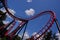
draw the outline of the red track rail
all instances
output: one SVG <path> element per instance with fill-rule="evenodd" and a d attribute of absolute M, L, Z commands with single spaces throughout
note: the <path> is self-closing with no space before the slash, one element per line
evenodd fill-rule
<path fill-rule="evenodd" d="M 6 37 L 8 34 L 12 29 L 16 23 L 15 20 L 10 26 L 8 30 L 5 34 Z"/>
<path fill-rule="evenodd" d="M 10 37 L 14 36 L 19 29 L 26 24 L 24 23 L 26 22 L 21 22 L 23 23 L 20 23 L 16 29 L 9 34 Z"/>
<path fill-rule="evenodd" d="M 27 23 L 25 22 L 32 20 L 45 14 L 49 14 L 50 16 L 50 18 L 45 26 L 37 33 L 34 37 L 39 33 L 41 33 L 41 35 L 33 40 L 36 40 L 46 33 L 52 26 L 52 25 L 54 22 L 56 18 L 55 13 L 51 11 L 44 11 L 36 15 L 31 17 L 31 18 L 24 19 L 16 17 L 17 16 L 12 15 L 12 13 L 10 13 L 7 6 L 5 2 L 3 2 L 4 7 L 6 10 L 6 11 L 12 18 L 16 20 L 23 21 L 22 24 L 19 25 L 13 32 L 11 32 L 10 36 L 12 36 L 13 34 L 13 37 L 20 28 L 20 25 L 23 26 L 25 24 Z"/>
<path fill-rule="evenodd" d="M 38 37 L 34 40 L 36 40 L 46 33 L 52 26 L 53 24 L 55 19 L 54 19 L 48 24 L 46 30 L 45 28 L 41 31 L 39 32 L 43 33 Z M 42 32 L 43 31 L 45 32 Z"/>
<path fill-rule="evenodd" d="M 25 21 L 33 20 L 34 19 L 45 14 L 50 14 L 51 16 L 55 16 L 54 12 L 50 11 L 45 11 L 40 13 L 36 15 L 31 17 L 31 18 L 24 19 L 16 17 L 17 16 L 12 15 L 12 13 L 10 13 L 7 6 L 5 2 L 3 2 L 4 7 L 9 15 L 14 19 L 16 20 Z"/>

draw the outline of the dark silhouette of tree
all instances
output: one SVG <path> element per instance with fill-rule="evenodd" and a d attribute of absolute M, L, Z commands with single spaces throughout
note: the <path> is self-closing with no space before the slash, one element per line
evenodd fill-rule
<path fill-rule="evenodd" d="M 17 35 L 12 39 L 15 40 L 22 40 L 22 38 Z"/>
<path fill-rule="evenodd" d="M 51 30 L 45 34 L 42 40 L 52 40 L 52 31 Z"/>
<path fill-rule="evenodd" d="M 18 36 L 17 37 L 16 35 L 15 40 L 22 40 L 22 38 Z"/>
<path fill-rule="evenodd" d="M 6 19 L 7 15 L 6 17 L 6 13 L 5 13 L 0 10 L 0 29 L 1 27 L 0 32 L 0 37 L 3 37 L 1 35 L 3 34 L 2 31 L 4 29 L 4 25 L 6 25 L 2 22 Z"/>
<path fill-rule="evenodd" d="M 59 40 L 58 39 L 56 35 L 56 33 L 53 34 L 53 39 L 55 40 Z"/>
<path fill-rule="evenodd" d="M 3 13 L 0 9 L 0 27 L 4 25 L 3 21 L 6 19 L 6 13 Z"/>
<path fill-rule="evenodd" d="M 6 25 L 2 22 L 7 19 L 5 18 L 7 17 L 6 14 L 7 13 L 5 13 L 0 10 L 0 28 L 3 27 L 3 29 L 0 29 L 0 40 L 9 40 L 9 37 L 4 36 L 2 33 L 2 30 L 5 28 L 2 26 Z M 14 39 L 12 38 L 14 40 L 21 40 L 21 36 L 20 38 L 17 34 L 17 37 L 16 35 Z M 2 35 L 2 36 L 1 37 L 1 35 Z"/>
<path fill-rule="evenodd" d="M 53 33 L 53 35 L 51 30 L 45 34 L 42 40 L 58 40 L 57 35 L 56 37 L 56 33 Z"/>

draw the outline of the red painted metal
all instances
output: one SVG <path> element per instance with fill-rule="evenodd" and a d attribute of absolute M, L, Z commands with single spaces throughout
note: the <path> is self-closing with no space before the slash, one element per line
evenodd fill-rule
<path fill-rule="evenodd" d="M 7 6 L 5 2 L 3 2 L 4 7 L 6 10 L 6 11 L 13 19 L 17 20 L 22 21 L 15 30 L 12 30 L 14 31 L 9 34 L 10 37 L 13 37 L 20 28 L 25 24 L 26 24 L 27 21 L 33 20 L 38 17 L 42 16 L 46 14 L 49 14 L 50 16 L 50 18 L 44 27 L 38 32 L 37 33 L 36 35 L 32 36 L 34 37 L 38 34 L 40 33 L 42 34 L 38 37 L 37 37 L 33 39 L 36 40 L 38 39 L 47 32 L 52 26 L 55 21 L 56 17 L 55 13 L 53 11 L 47 10 L 49 11 L 44 11 L 36 15 L 31 17 L 31 18 L 24 19 L 16 17 L 17 16 L 12 15 L 12 13 L 10 13 Z M 11 29 L 10 28 L 10 30 L 11 30 Z"/>
<path fill-rule="evenodd" d="M 15 20 L 10 26 L 10 27 L 6 33 L 5 34 L 6 37 L 8 34 L 12 29 L 16 23 Z M 12 25 L 12 26 L 11 27 L 11 25 Z"/>
<path fill-rule="evenodd" d="M 24 25 L 25 25 L 25 22 L 21 22 L 16 29 L 12 31 L 9 35 L 9 36 L 13 37 L 20 28 Z"/>
<path fill-rule="evenodd" d="M 47 25 L 48 28 L 44 30 L 46 31 L 42 32 L 42 34 L 34 40 L 37 40 L 38 39 L 48 31 L 52 26 L 54 22 L 54 18 L 48 27 Z"/>

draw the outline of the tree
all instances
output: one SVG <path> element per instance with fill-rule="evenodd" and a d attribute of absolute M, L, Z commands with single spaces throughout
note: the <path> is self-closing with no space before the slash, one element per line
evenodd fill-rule
<path fill-rule="evenodd" d="M 53 34 L 53 39 L 55 40 L 59 40 L 58 39 L 56 35 L 56 33 Z"/>
<path fill-rule="evenodd" d="M 22 38 L 17 35 L 12 39 L 15 40 L 22 40 Z"/>
<path fill-rule="evenodd" d="M 0 10 L 0 33 L 0 37 L 3 37 L 1 35 L 3 35 L 2 30 L 4 29 L 4 25 L 6 25 L 2 22 L 6 19 L 7 15 L 6 17 L 6 13 L 5 13 Z"/>
<path fill-rule="evenodd" d="M 17 36 L 16 36 L 15 40 L 22 40 L 21 37 Z"/>
<path fill-rule="evenodd" d="M 3 13 L 0 9 L 0 27 L 4 25 L 3 21 L 5 20 L 7 16 L 6 17 L 6 13 Z"/>
<path fill-rule="evenodd" d="M 53 35 L 51 30 L 45 34 L 42 40 L 58 40 L 57 35 L 56 37 L 56 33 L 53 33 Z"/>
<path fill-rule="evenodd" d="M 52 31 L 51 30 L 45 34 L 42 40 L 52 40 Z"/>

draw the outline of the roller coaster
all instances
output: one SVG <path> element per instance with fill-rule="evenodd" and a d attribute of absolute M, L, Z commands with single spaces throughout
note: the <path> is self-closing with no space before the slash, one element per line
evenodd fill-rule
<path fill-rule="evenodd" d="M 12 15 L 12 13 L 10 13 L 10 11 L 8 9 L 7 5 L 6 5 L 7 3 L 6 0 L 0 0 L 0 2 L 3 5 L 1 8 L 3 8 L 4 7 L 5 10 L 7 11 L 5 13 L 8 13 L 10 17 L 11 16 L 13 19 L 11 22 L 6 25 L 4 25 L 4 26 L 0 27 L 1 32 L 0 32 L 0 36 L 6 36 L 6 37 L 9 37 L 9 39 L 8 40 L 13 40 L 14 37 L 16 36 L 16 33 L 17 33 L 17 35 L 20 33 L 24 26 L 25 26 L 24 32 L 23 32 L 22 40 L 23 40 L 24 34 L 25 32 L 27 27 L 27 25 L 29 23 L 30 20 L 33 20 L 41 16 L 43 16 L 43 15 L 48 14 L 50 15 L 50 19 L 47 21 L 46 25 L 41 30 L 38 31 L 37 34 L 34 35 L 34 36 L 32 36 L 28 40 L 37 40 L 41 37 L 51 28 L 55 21 L 57 28 L 60 34 L 60 26 L 57 19 L 56 18 L 55 12 L 49 10 L 48 11 L 44 11 L 39 13 L 39 14 L 37 14 L 37 15 L 33 16 L 31 18 L 23 19 L 23 18 L 19 18 L 13 15 Z M 12 30 L 12 28 L 14 28 L 14 26 L 16 24 L 16 21 L 23 21 L 19 23 L 19 25 L 17 26 L 17 28 L 10 33 L 9 32 Z M 40 35 L 37 38 L 36 35 L 40 33 Z M 7 30 L 8 27 L 10 28 Z M 13 25 L 11 26 L 11 25 Z M 18 32 L 18 33 L 17 32 Z"/>

